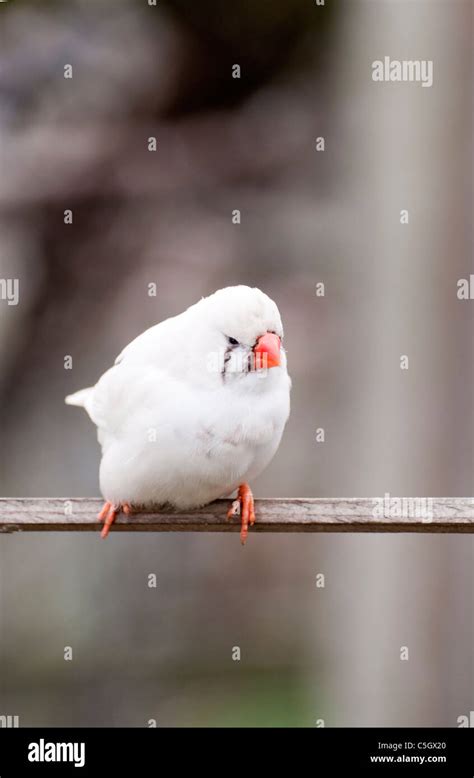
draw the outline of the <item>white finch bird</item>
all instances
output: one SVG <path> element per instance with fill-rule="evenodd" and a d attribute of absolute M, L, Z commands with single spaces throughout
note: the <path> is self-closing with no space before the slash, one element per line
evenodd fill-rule
<path fill-rule="evenodd" d="M 222 289 L 196 303 L 183 312 L 148 329 L 129 344 L 95 386 L 81 390 L 66 398 L 66 404 L 84 407 L 98 429 L 98 439 L 101 445 L 100 486 L 106 502 L 98 517 L 104 524 L 101 535 L 105 538 L 119 511 L 132 513 L 134 506 L 169 504 L 181 510 L 199 507 L 238 490 L 238 495 L 228 513 L 229 518 L 241 513 L 241 541 L 245 542 L 249 527 L 255 520 L 253 495 L 247 483 L 264 470 L 277 451 L 289 413 L 291 382 L 287 372 L 286 355 L 282 347 L 283 329 L 277 305 L 259 289 L 241 285 Z"/>

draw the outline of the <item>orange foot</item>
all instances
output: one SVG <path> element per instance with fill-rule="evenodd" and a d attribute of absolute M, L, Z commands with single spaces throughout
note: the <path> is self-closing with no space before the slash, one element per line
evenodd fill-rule
<path fill-rule="evenodd" d="M 106 501 L 102 509 L 97 517 L 99 521 L 104 522 L 104 526 L 101 532 L 101 537 L 105 538 L 109 535 L 110 528 L 114 522 L 118 514 L 122 511 L 127 515 L 131 515 L 132 509 L 129 503 L 124 503 L 116 505 L 110 502 Z"/>
<path fill-rule="evenodd" d="M 241 531 L 240 535 L 242 544 L 245 544 L 248 534 L 248 527 L 253 525 L 255 523 L 254 500 L 252 492 L 248 484 L 244 483 L 239 486 L 237 498 L 233 502 L 231 507 L 228 512 L 227 517 L 229 520 L 241 513 Z"/>

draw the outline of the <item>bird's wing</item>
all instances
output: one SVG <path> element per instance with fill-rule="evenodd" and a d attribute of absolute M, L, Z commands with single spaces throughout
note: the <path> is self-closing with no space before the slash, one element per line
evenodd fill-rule
<path fill-rule="evenodd" d="M 139 335 L 126 346 L 117 357 L 115 361 L 115 365 L 119 364 L 125 361 L 137 363 L 142 362 L 142 363 L 161 364 L 169 362 L 169 358 L 176 349 L 177 345 L 176 341 L 181 331 L 185 313 L 165 320 L 149 328 Z"/>
<path fill-rule="evenodd" d="M 84 408 L 93 422 L 97 426 L 99 442 L 104 445 L 108 433 L 113 434 L 114 428 L 117 422 L 116 414 L 116 410 L 120 407 L 117 403 L 117 390 L 119 385 L 116 379 L 116 368 L 114 367 L 106 371 L 95 386 L 83 389 L 65 398 L 66 404 Z"/>
<path fill-rule="evenodd" d="M 103 374 L 95 386 L 80 391 L 65 399 L 68 404 L 80 406 L 84 408 L 97 428 L 98 439 L 103 448 L 112 440 L 120 435 L 125 425 L 134 418 L 134 414 L 141 411 L 151 396 L 154 402 L 159 402 L 160 387 L 166 382 L 166 374 L 153 367 L 148 367 L 138 364 L 129 364 L 124 361 L 115 365 Z"/>
<path fill-rule="evenodd" d="M 98 429 L 98 440 L 104 446 L 111 437 L 118 434 L 122 426 L 134 413 L 141 404 L 146 403 L 148 397 L 153 397 L 153 402 L 159 403 L 159 395 L 174 378 L 178 378 L 183 366 L 183 350 L 186 346 L 186 335 L 181 314 L 158 324 L 145 331 L 124 348 L 117 358 L 113 367 L 105 372 L 95 386 L 84 389 L 66 397 L 66 403 L 84 408 Z"/>

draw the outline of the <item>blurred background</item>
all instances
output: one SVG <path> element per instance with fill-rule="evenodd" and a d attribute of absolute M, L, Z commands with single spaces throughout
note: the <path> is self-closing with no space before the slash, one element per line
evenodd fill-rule
<path fill-rule="evenodd" d="M 65 394 L 95 382 L 125 345 L 142 330 L 221 287 L 239 283 L 259 286 L 277 301 L 283 318 L 293 387 L 291 415 L 278 456 L 254 485 L 256 496 L 466 496 L 473 495 L 474 443 L 473 301 L 457 300 L 457 281 L 472 274 L 473 70 L 472 55 L 473 9 L 470 0 L 420 2 L 279 0 L 251 2 L 161 0 L 156 7 L 143 0 L 11 0 L 0 7 L 0 277 L 20 279 L 20 304 L 0 302 L 1 494 L 5 496 L 98 496 L 99 449 L 87 415 L 63 405 Z M 251 535 L 244 550 L 235 535 L 116 534 L 103 544 L 94 533 L 4 535 L 0 540 L 0 715 L 20 715 L 20 726 L 147 726 L 152 719 L 160 726 L 370 726 L 457 726 L 457 717 L 474 709 L 473 540 L 468 536 Z M 372 82 L 372 61 L 385 58 L 434 60 L 434 86 Z M 157 137 L 157 152 L 148 151 L 148 138 Z M 400 210 L 409 210 L 409 224 L 400 224 Z M 400 356 L 409 356 L 409 370 L 400 370 Z M 64 661 L 64 646 L 73 648 L 73 661 Z M 409 648 L 409 661 L 400 661 L 400 647 Z M 324 589 L 314 585 L 319 572 L 325 575 Z M 241 662 L 231 659 L 234 646 L 241 648 Z M 241 79 L 231 77 L 234 64 L 241 65 Z M 148 575 L 157 575 L 157 588 L 148 588 Z M 241 210 L 241 224 L 232 223 L 233 210 Z M 64 211 L 72 210 L 73 224 L 64 224 Z M 325 429 L 325 443 L 317 442 L 316 429 Z M 316 296 L 316 284 L 325 284 L 325 296 Z"/>

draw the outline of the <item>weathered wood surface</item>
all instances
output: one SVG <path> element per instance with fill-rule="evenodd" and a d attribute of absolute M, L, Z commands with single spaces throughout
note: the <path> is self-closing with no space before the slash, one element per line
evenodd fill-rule
<path fill-rule="evenodd" d="M 256 499 L 256 523 L 250 532 L 376 532 L 469 533 L 474 532 L 474 498 L 429 498 L 399 505 L 392 499 L 384 504 L 382 498 L 361 498 L 308 499 L 304 498 L 280 499 Z M 96 520 L 103 501 L 93 498 L 2 498 L 0 502 L 0 532 L 65 531 L 97 531 L 102 525 Z M 241 524 L 237 516 L 231 523 L 225 519 L 230 500 L 219 500 L 203 508 L 185 512 L 162 508 L 148 508 L 136 512 L 130 517 L 120 514 L 111 531 L 239 532 Z"/>

